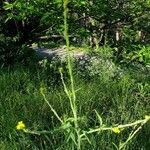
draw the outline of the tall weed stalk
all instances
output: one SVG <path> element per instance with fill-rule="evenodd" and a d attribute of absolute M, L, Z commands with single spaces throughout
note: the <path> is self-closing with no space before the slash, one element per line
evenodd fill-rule
<path fill-rule="evenodd" d="M 69 74 L 70 78 L 71 86 L 71 92 L 69 92 L 67 88 L 63 79 L 63 75 L 60 69 L 60 72 L 62 81 L 64 88 L 65 91 L 70 101 L 70 104 L 74 119 L 74 124 L 77 136 L 77 149 L 79 150 L 81 147 L 80 142 L 80 138 L 79 131 L 80 133 L 78 126 L 78 120 L 77 111 L 76 100 L 76 96 L 74 84 L 73 74 L 72 63 L 72 59 L 70 53 L 70 46 L 69 42 L 68 29 L 68 25 L 67 21 L 68 15 L 68 8 L 69 0 L 63 0 L 64 16 L 64 35 L 66 42 L 67 53 L 68 67 Z"/>

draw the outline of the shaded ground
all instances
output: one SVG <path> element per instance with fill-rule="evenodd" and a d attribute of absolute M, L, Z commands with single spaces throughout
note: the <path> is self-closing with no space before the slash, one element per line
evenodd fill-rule
<path fill-rule="evenodd" d="M 51 58 L 56 56 L 57 57 L 63 59 L 66 57 L 68 52 L 67 51 L 65 47 L 64 45 L 64 47 L 56 48 L 52 48 L 52 49 L 41 47 L 34 46 L 32 47 L 40 57 L 44 57 Z M 82 57 L 86 55 L 86 52 L 85 51 L 81 51 L 71 50 L 70 53 L 74 58 L 78 58 Z"/>

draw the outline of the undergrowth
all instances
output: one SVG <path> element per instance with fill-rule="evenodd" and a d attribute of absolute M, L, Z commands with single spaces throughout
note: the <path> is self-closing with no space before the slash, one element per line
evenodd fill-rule
<path fill-rule="evenodd" d="M 54 78 L 46 78 L 47 74 L 44 68 L 42 69 L 37 65 L 33 66 L 17 66 L 12 69 L 4 68 L 0 70 L 0 100 L 1 98 L 0 109 L 1 118 L 0 131 L 1 143 L 0 145 L 1 149 L 49 149 L 50 146 L 53 149 L 71 149 L 63 134 L 62 130 L 58 130 L 61 124 L 44 100 L 41 94 L 41 86 L 44 90 L 44 94 L 46 98 L 62 120 L 66 120 L 72 116 L 71 109 L 69 104 L 61 82 L 57 86 L 53 86 L 56 81 L 53 71 L 48 73 Z M 93 79 L 87 80 L 82 76 L 75 75 L 76 99 L 77 99 L 76 103 L 78 110 L 79 124 L 82 130 L 88 130 L 99 127 L 99 122 L 96 116 L 95 109 L 99 115 L 100 113 L 104 123 L 108 126 L 115 126 L 118 124 L 124 124 L 133 122 L 140 119 L 143 119 L 146 114 L 149 114 L 150 107 L 149 102 L 150 94 L 150 87 L 148 79 L 141 80 L 137 80 L 133 77 L 138 75 L 128 72 L 121 77 L 120 79 L 106 78 L 106 80 L 101 80 L 101 78 L 93 77 Z M 124 141 L 133 128 L 129 128 L 116 134 L 110 130 L 109 132 L 102 132 L 99 134 L 95 133 L 89 136 L 90 143 L 86 141 L 83 149 L 114 149 L 112 142 L 119 145 L 119 141 Z M 149 123 L 142 128 L 126 149 L 143 149 L 148 150 L 150 142 L 148 137 L 150 136 Z M 39 134 L 29 134 L 16 131 L 15 127 L 18 121 L 19 120 L 23 120 L 29 130 L 34 131 L 48 131 L 51 133 Z M 69 87 L 70 83 L 66 79 L 67 86 Z"/>

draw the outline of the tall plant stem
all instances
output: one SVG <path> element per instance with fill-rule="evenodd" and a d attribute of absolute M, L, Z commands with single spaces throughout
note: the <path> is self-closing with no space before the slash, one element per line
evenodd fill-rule
<path fill-rule="evenodd" d="M 71 94 L 68 95 L 70 96 L 68 96 L 70 100 L 72 112 L 73 112 L 74 120 L 74 124 L 76 129 L 77 141 L 77 150 L 80 150 L 81 149 L 80 136 L 80 131 L 78 127 L 78 122 L 77 117 L 78 119 L 77 113 L 76 98 L 76 96 L 74 84 L 73 74 L 72 67 L 72 59 L 70 55 L 70 46 L 68 32 L 68 25 L 67 21 L 68 17 L 68 6 L 69 0 L 63 0 L 64 16 L 64 36 L 66 41 L 67 55 L 68 64 L 68 68 L 71 84 Z"/>
<path fill-rule="evenodd" d="M 70 46 L 68 32 L 68 25 L 67 21 L 68 15 L 68 6 L 67 8 L 69 1 L 70 0 L 64 0 L 63 3 L 64 1 L 63 5 L 64 11 L 64 36 L 66 41 L 67 53 L 68 51 L 67 55 L 68 63 L 68 68 L 71 84 L 71 94 L 73 109 L 72 109 L 74 117 L 75 122 L 74 120 L 75 125 L 76 129 L 78 127 L 77 118 L 77 114 L 76 99 L 76 95 L 75 93 L 74 82 L 72 68 L 72 60 L 70 54 L 70 48 L 69 48 Z"/>

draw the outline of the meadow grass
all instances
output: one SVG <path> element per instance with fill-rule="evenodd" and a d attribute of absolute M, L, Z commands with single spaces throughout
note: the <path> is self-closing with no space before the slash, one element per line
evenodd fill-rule
<path fill-rule="evenodd" d="M 55 86 L 57 78 L 53 71 L 49 70 L 49 79 L 47 76 L 47 71 L 37 65 L 33 66 L 18 66 L 9 69 L 3 68 L 0 72 L 0 97 L 1 101 L 0 106 L 0 135 L 0 149 L 55 149 L 72 149 L 63 132 L 55 129 L 60 127 L 60 123 L 43 98 L 40 91 L 41 86 L 44 90 L 45 97 L 55 110 L 60 118 L 64 120 L 72 116 L 72 111 L 61 81 Z M 101 80 L 101 78 L 95 77 L 90 80 L 78 75 L 75 75 L 76 103 L 78 110 L 78 117 L 81 118 L 78 122 L 82 130 L 89 130 L 100 125 L 95 113 L 95 109 L 100 114 L 103 119 L 104 124 L 107 126 L 130 123 L 143 118 L 146 115 L 150 115 L 150 106 L 149 102 L 150 94 L 150 89 L 149 80 L 146 79 L 136 80 L 136 74 L 132 75 L 128 72 L 118 79 L 111 79 Z M 106 150 L 115 149 L 112 143 L 119 144 L 119 141 L 125 141 L 132 129 L 132 128 L 124 129 L 120 134 L 116 134 L 110 131 L 103 131 L 98 134 L 95 133 L 88 136 L 90 142 L 85 141 L 81 149 L 97 150 L 102 149 Z M 150 136 L 149 123 L 147 123 L 138 133 L 126 148 L 127 149 L 148 150 L 150 146 Z M 24 133 L 16 130 L 15 126 L 20 119 L 24 121 L 28 129 L 35 131 L 54 131 L 54 132 L 42 134 L 41 135 Z M 67 87 L 69 87 L 69 82 L 65 81 Z"/>

